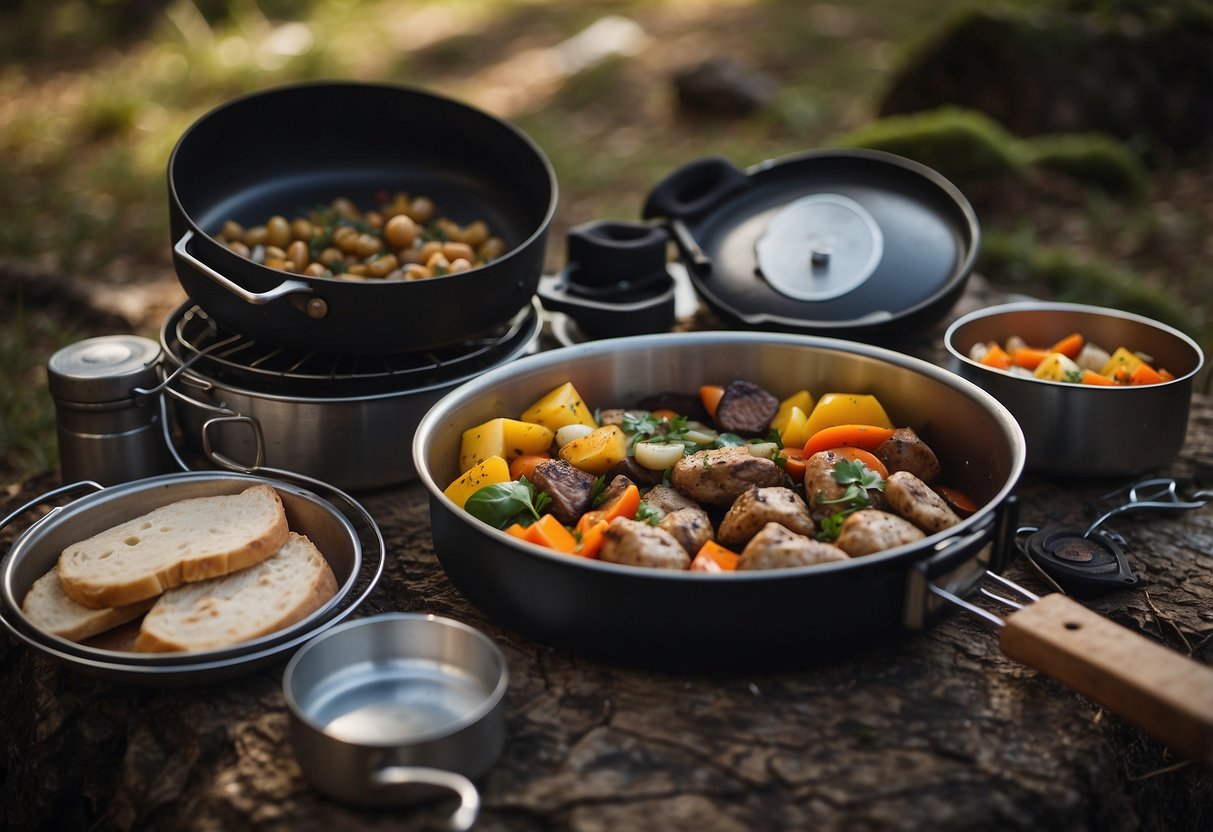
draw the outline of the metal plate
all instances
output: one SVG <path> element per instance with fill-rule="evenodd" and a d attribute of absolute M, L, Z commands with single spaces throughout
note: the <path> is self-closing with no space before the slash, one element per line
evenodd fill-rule
<path fill-rule="evenodd" d="M 190 472 L 150 478 L 104 489 L 51 512 L 26 530 L 17 540 L 4 560 L 0 590 L 0 620 L 15 637 L 72 669 L 118 681 L 157 685 L 172 685 L 214 681 L 240 675 L 284 657 L 318 633 L 345 619 L 365 598 L 381 576 L 385 557 L 383 540 L 372 518 L 354 501 L 335 489 L 327 500 L 301 487 L 279 481 L 235 473 Z M 338 582 L 338 592 L 326 605 L 303 620 L 280 631 L 227 648 L 183 653 L 149 654 L 73 642 L 42 631 L 24 616 L 19 604 L 34 581 L 51 569 L 65 546 L 165 504 L 187 498 L 236 493 L 256 483 L 269 483 L 281 496 L 291 530 L 307 535 L 327 558 Z M 343 503 L 353 522 L 332 503 Z"/>

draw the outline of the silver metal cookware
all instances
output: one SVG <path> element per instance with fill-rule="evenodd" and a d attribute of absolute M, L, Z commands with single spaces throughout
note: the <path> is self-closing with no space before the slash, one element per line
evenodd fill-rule
<path fill-rule="evenodd" d="M 1119 476 L 1161 469 L 1173 460 L 1184 444 L 1193 384 L 1204 363 L 1203 352 L 1192 338 L 1165 324 L 1129 312 L 1081 304 L 1028 301 L 983 308 L 957 319 L 944 336 L 952 370 L 996 397 L 1018 419 L 1027 440 L 1027 465 L 1032 472 L 1069 477 Z M 1009 336 L 1018 335 L 1033 345 L 1050 345 L 1074 332 L 1110 351 L 1122 346 L 1150 355 L 1154 366 L 1168 369 L 1176 378 L 1160 385 L 1096 386 L 1030 378 L 987 367 L 970 357 L 972 346 L 993 341 L 1004 344 Z"/>
<path fill-rule="evenodd" d="M 229 468 L 252 472 L 264 466 L 293 471 L 353 491 L 400 483 L 416 478 L 410 450 L 414 427 L 433 403 L 460 384 L 493 367 L 533 350 L 543 324 L 537 299 L 532 304 L 497 329 L 465 342 L 417 352 L 374 355 L 345 355 L 287 349 L 258 342 L 218 324 L 198 307 L 180 307 L 161 327 L 161 346 L 173 413 L 186 445 Z"/>
<path fill-rule="evenodd" d="M 284 673 L 283 689 L 291 720 L 291 736 L 295 754 L 307 779 L 318 789 L 342 801 L 363 806 L 395 805 L 450 792 L 456 795 L 460 804 L 447 823 L 450 829 L 469 829 L 475 820 L 480 801 L 473 780 L 484 776 L 499 756 L 505 741 L 504 717 L 508 672 L 502 651 L 484 634 L 458 621 L 426 614 L 396 613 L 375 616 L 336 627 L 305 645 L 291 660 Z"/>
<path fill-rule="evenodd" d="M 0 622 L 16 638 L 71 669 L 122 682 L 155 685 L 195 684 L 233 677 L 281 659 L 309 639 L 347 618 L 375 587 L 384 567 L 385 547 L 378 526 L 364 508 L 343 492 L 312 482 L 324 494 L 288 482 L 235 473 L 189 472 L 147 478 L 102 489 L 97 483 L 75 483 L 31 501 L 0 521 L 1 529 L 32 508 L 70 492 L 93 491 L 51 511 L 28 527 L 16 540 L 3 561 L 0 590 Z M 21 610 L 21 602 L 35 580 L 54 568 L 61 551 L 71 544 L 151 510 L 182 499 L 237 493 L 256 483 L 269 483 L 281 497 L 291 529 L 309 537 L 330 563 L 339 589 L 327 604 L 303 620 L 280 631 L 231 647 L 213 650 L 152 654 L 132 652 L 118 630 L 85 643 L 70 642 L 39 629 Z"/>

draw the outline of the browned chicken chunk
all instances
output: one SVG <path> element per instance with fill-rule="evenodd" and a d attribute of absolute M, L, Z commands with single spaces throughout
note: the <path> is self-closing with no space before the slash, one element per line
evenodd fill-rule
<path fill-rule="evenodd" d="M 696 501 L 713 505 L 728 506 L 744 491 L 754 485 L 762 487 L 780 485 L 784 480 L 785 474 L 772 460 L 753 456 L 744 446 L 699 451 L 680 460 L 672 467 L 671 482 L 677 490 Z"/>
<path fill-rule="evenodd" d="M 573 525 L 590 506 L 595 479 L 593 475 L 579 469 L 565 461 L 552 459 L 540 462 L 535 466 L 532 479 L 535 486 L 549 495 L 552 500 L 549 511 L 565 525 Z"/>
<path fill-rule="evenodd" d="M 743 570 L 771 569 L 810 565 L 848 559 L 847 553 L 835 546 L 795 533 L 776 523 L 768 523 L 752 537 L 741 554 L 737 569 Z"/>
<path fill-rule="evenodd" d="M 697 507 L 691 508 L 687 507 L 669 512 L 659 522 L 658 527 L 670 533 L 682 546 L 689 555 L 694 556 L 706 541 L 713 540 L 714 532 L 708 514 L 702 509 Z"/>
<path fill-rule="evenodd" d="M 848 487 L 836 481 L 834 477 L 834 465 L 843 458 L 831 451 L 821 451 L 811 456 L 806 462 L 806 472 L 804 478 L 804 491 L 812 519 L 817 522 L 838 510 L 838 506 L 827 502 L 841 498 Z M 868 489 L 868 504 L 874 508 L 883 508 L 884 501 L 882 493 L 876 489 Z"/>
<path fill-rule="evenodd" d="M 877 510 L 865 509 L 851 514 L 844 522 L 836 543 L 838 547 L 853 557 L 871 554 L 923 539 L 924 533 L 907 520 L 893 514 Z"/>
<path fill-rule="evenodd" d="M 751 487 L 736 499 L 720 523 L 717 538 L 721 544 L 735 549 L 743 546 L 768 523 L 776 523 L 798 534 L 809 536 L 815 534 L 815 525 L 803 500 L 794 490 L 782 487 Z"/>
<path fill-rule="evenodd" d="M 604 561 L 627 565 L 683 570 L 689 568 L 691 558 L 683 547 L 668 531 L 642 522 L 616 517 L 604 532 L 604 542 L 598 558 Z"/>
<path fill-rule="evenodd" d="M 646 492 L 642 499 L 648 505 L 665 513 L 671 513 L 683 508 L 699 508 L 699 504 L 685 496 L 676 489 L 667 485 L 657 485 Z"/>
<path fill-rule="evenodd" d="M 929 483 L 935 480 L 941 472 L 941 466 L 936 456 L 929 446 L 910 428 L 897 428 L 890 437 L 877 447 L 874 453 L 885 465 L 889 472 L 908 471 L 924 482 Z"/>
<path fill-rule="evenodd" d="M 940 496 L 920 479 L 908 471 L 899 471 L 890 475 L 885 485 L 885 497 L 889 508 L 928 534 L 932 534 L 958 524 L 960 519 Z"/>

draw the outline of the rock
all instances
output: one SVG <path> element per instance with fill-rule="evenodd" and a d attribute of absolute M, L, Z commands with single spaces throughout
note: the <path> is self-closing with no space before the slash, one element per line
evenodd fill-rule
<path fill-rule="evenodd" d="M 698 116 L 733 118 L 748 115 L 771 101 L 778 89 L 774 79 L 765 73 L 744 68 L 730 59 L 715 57 L 680 72 L 674 78 L 679 109 L 686 113 Z"/>

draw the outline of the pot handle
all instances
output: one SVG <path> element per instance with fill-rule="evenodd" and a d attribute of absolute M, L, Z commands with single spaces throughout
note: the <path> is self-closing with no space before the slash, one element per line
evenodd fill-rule
<path fill-rule="evenodd" d="M 189 265 L 228 291 L 247 303 L 255 305 L 263 305 L 291 295 L 300 294 L 310 294 L 313 290 L 310 284 L 300 280 L 285 280 L 277 286 L 267 291 L 258 293 L 249 291 L 193 256 L 188 250 L 188 245 L 194 235 L 193 230 L 187 230 L 173 247 L 174 254 L 184 260 Z"/>
<path fill-rule="evenodd" d="M 480 796 L 474 784 L 466 777 L 457 773 L 428 767 L 395 765 L 378 769 L 372 776 L 375 785 L 381 787 L 398 787 L 417 786 L 434 787 L 455 793 L 461 803 L 447 818 L 443 828 L 452 832 L 464 832 L 471 829 L 478 817 L 480 806 Z"/>
<path fill-rule="evenodd" d="M 255 473 L 263 469 L 265 455 L 263 434 L 259 421 L 253 417 L 241 415 L 224 415 L 210 418 L 202 424 L 201 435 L 204 454 L 214 462 L 226 469 L 244 473 Z M 247 424 L 253 433 L 255 448 L 252 466 L 247 466 L 228 457 L 213 448 L 211 440 L 211 431 L 217 424 Z"/>
<path fill-rule="evenodd" d="M 644 206 L 642 216 L 646 218 L 663 217 L 671 220 L 693 218 L 717 206 L 723 201 L 749 186 L 750 182 L 748 175 L 723 157 L 714 156 L 691 162 L 674 171 L 656 185 L 649 195 Z"/>
<path fill-rule="evenodd" d="M 1000 631 L 1000 645 L 1005 655 L 1030 666 L 1090 698 L 1127 721 L 1132 722 L 1185 757 L 1206 766 L 1213 766 L 1213 668 L 1188 658 L 1115 623 L 1061 594 L 1050 594 L 1009 615 Z"/>

